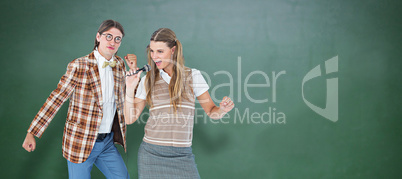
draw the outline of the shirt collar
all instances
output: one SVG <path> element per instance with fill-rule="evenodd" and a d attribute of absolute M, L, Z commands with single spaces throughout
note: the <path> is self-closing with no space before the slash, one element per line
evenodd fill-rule
<path fill-rule="evenodd" d="M 160 75 L 169 75 L 162 69 L 159 70 Z"/>
<path fill-rule="evenodd" d="M 108 60 L 105 60 L 107 59 L 103 57 L 99 52 L 97 48 L 94 50 L 94 55 L 97 61 L 98 65 L 103 65 L 104 62 Z M 112 56 L 111 60 L 108 61 L 109 62 L 113 62 L 114 60 L 114 56 Z"/>
<path fill-rule="evenodd" d="M 169 73 L 167 73 L 162 69 L 159 70 L 160 74 L 160 76 L 164 79 L 165 83 L 166 81 L 169 85 L 171 78 L 168 74 Z"/>

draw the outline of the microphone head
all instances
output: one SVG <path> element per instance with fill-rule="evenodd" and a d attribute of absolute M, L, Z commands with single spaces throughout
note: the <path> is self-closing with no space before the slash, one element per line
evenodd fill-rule
<path fill-rule="evenodd" d="M 151 70 L 151 67 L 147 64 L 148 65 L 144 65 L 144 67 L 143 67 L 145 72 L 147 72 Z"/>

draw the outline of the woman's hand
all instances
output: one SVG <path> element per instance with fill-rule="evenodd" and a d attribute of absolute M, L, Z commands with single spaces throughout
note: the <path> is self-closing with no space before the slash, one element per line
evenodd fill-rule
<path fill-rule="evenodd" d="M 137 69 L 137 56 L 134 54 L 127 54 L 124 58 L 130 69 L 130 70 L 134 70 Z"/>
<path fill-rule="evenodd" d="M 140 79 L 140 74 L 141 76 L 142 71 L 141 71 L 138 73 L 134 75 L 131 75 L 135 73 L 135 70 L 131 69 L 130 71 L 126 72 L 127 76 L 126 77 L 126 91 L 129 92 L 133 92 L 134 94 L 134 90 L 138 84 Z M 137 70 L 140 68 L 136 68 Z M 129 76 L 130 75 L 132 76 Z"/>
<path fill-rule="evenodd" d="M 221 102 L 220 105 L 220 107 L 219 107 L 221 111 L 224 111 L 222 112 L 226 113 L 230 111 L 234 108 L 234 104 L 232 100 L 229 97 L 225 96 Z"/>

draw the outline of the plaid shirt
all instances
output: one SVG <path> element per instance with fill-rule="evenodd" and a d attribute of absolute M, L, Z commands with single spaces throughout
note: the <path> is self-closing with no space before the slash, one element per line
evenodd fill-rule
<path fill-rule="evenodd" d="M 103 101 L 102 96 L 101 83 L 97 63 L 93 52 L 88 55 L 74 60 L 68 64 L 67 71 L 60 80 L 57 87 L 50 95 L 35 117 L 27 131 L 40 138 L 47 127 L 65 101 L 70 97 L 70 102 L 66 121 L 64 129 L 63 141 L 62 145 L 63 151 L 63 156 L 68 160 L 74 163 L 81 163 L 85 161 L 90 154 L 95 143 L 103 115 L 102 108 Z M 126 150 L 126 126 L 123 114 L 123 103 L 125 91 L 124 89 L 125 83 L 125 65 L 123 60 L 119 57 L 115 55 L 117 64 L 113 69 L 114 81 L 114 89 L 116 105 L 117 110 L 113 124 L 112 131 L 114 131 L 114 141 L 123 146 Z"/>

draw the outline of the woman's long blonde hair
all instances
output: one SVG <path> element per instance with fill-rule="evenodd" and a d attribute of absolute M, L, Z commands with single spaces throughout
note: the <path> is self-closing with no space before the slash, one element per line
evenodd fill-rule
<path fill-rule="evenodd" d="M 174 110 L 176 111 L 178 106 L 183 98 L 188 99 L 187 93 L 185 95 L 186 81 L 186 68 L 184 65 L 184 61 L 182 44 L 180 42 L 176 37 L 175 33 L 171 29 L 165 28 L 160 28 L 152 34 L 150 41 L 161 42 L 165 42 L 168 47 L 171 48 L 176 47 L 173 54 L 171 63 L 173 63 L 173 71 L 169 85 L 170 104 L 173 105 Z M 151 57 L 149 46 L 147 48 L 148 63 L 151 67 L 151 71 L 147 73 L 145 81 L 145 87 L 147 94 L 146 100 L 151 107 L 153 106 L 152 97 L 152 91 L 155 84 L 156 80 L 159 76 L 159 70 L 154 62 Z"/>

